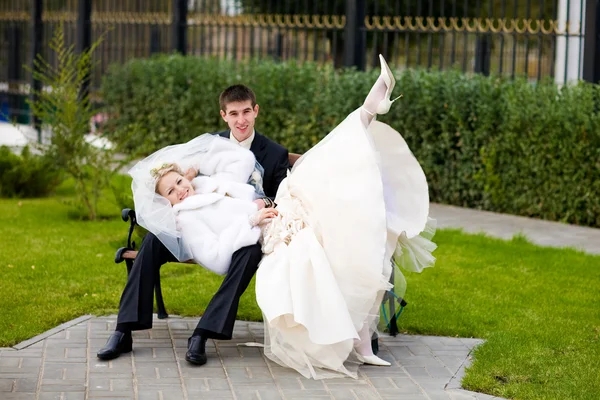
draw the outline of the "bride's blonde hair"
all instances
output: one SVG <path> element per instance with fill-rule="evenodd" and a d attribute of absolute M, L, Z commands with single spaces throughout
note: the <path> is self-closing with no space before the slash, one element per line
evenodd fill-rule
<path fill-rule="evenodd" d="M 151 169 L 150 174 L 154 178 L 155 182 L 155 192 L 158 193 L 158 185 L 160 181 L 167 173 L 171 172 L 175 172 L 182 176 L 184 175 L 179 165 L 175 163 L 164 163 L 159 167 Z"/>

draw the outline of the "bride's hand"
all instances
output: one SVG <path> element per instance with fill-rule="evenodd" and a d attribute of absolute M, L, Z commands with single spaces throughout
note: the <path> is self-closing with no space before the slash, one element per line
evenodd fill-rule
<path fill-rule="evenodd" d="M 185 173 L 184 177 L 190 181 L 194 179 L 198 175 L 198 171 L 194 168 L 189 168 Z"/>
<path fill-rule="evenodd" d="M 267 219 L 276 217 L 278 215 L 278 211 L 276 209 L 272 208 L 264 208 L 258 211 L 258 220 L 257 224 L 259 224 L 265 220 Z"/>

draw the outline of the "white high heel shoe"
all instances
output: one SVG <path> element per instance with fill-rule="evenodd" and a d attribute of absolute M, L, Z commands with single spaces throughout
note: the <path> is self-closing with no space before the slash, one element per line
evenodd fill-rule
<path fill-rule="evenodd" d="M 376 113 L 380 115 L 386 114 L 389 110 L 393 102 L 394 102 L 403 96 L 401 95 L 393 100 L 390 99 L 391 94 L 395 86 L 395 79 L 387 63 L 380 53 L 379 56 L 381 67 L 381 75 L 387 87 L 385 95 L 383 100 L 381 100 L 377 107 Z"/>
<path fill-rule="evenodd" d="M 391 363 L 388 362 L 376 356 L 377 355 L 364 356 L 358 353 L 357 354 L 359 361 L 365 364 L 373 365 L 378 366 L 391 366 Z"/>

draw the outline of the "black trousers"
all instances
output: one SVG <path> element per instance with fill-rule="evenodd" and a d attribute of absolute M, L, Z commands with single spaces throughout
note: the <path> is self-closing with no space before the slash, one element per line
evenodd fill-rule
<path fill-rule="evenodd" d="M 174 257 L 155 235 L 148 233 L 144 238 L 131 270 L 124 290 L 121 297 L 117 322 L 132 330 L 150 329 L 152 325 L 152 318 L 154 298 L 154 283 L 158 279 L 161 266 L 166 263 L 178 261 Z M 224 339 L 231 339 L 240 298 L 248 286 L 257 269 L 262 256 L 260 245 L 256 244 L 239 249 L 234 253 L 229 270 L 218 291 L 213 297 L 199 323 L 198 327 L 207 338 Z"/>

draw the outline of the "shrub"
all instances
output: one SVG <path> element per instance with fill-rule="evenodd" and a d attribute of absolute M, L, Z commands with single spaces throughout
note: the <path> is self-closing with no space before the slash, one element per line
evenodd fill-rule
<path fill-rule="evenodd" d="M 121 210 L 125 208 L 129 208 L 134 209 L 134 205 L 133 196 L 131 188 L 132 179 L 129 175 L 115 174 L 111 180 L 111 189 L 113 193 L 116 205 Z"/>
<path fill-rule="evenodd" d="M 395 103 L 389 114 L 380 117 L 403 135 L 423 167 L 429 179 L 431 199 L 437 202 L 600 227 L 600 116 L 598 112 L 599 86 L 586 83 L 557 87 L 552 81 L 531 84 L 524 80 L 512 80 L 478 75 L 468 76 L 457 71 L 435 72 L 409 70 L 397 75 L 397 88 L 394 94 L 402 92 L 405 98 Z M 254 89 L 261 107 L 256 129 L 295 152 L 304 152 L 317 142 L 349 113 L 360 105 L 380 71 L 361 72 L 351 69 L 335 71 L 329 67 L 308 63 L 254 61 L 238 64 L 206 58 L 164 55 L 144 60 L 135 60 L 111 68 L 103 83 L 102 95 L 111 116 L 109 134 L 116 138 L 130 134 L 129 148 L 148 153 L 170 144 L 184 142 L 202 133 L 226 129 L 219 115 L 218 96 L 227 85 L 242 82 Z"/>
<path fill-rule="evenodd" d="M 202 133 L 219 131 L 227 127 L 220 117 L 218 99 L 220 92 L 229 85 L 242 82 L 251 87 L 256 92 L 260 110 L 256 128 L 293 151 L 304 151 L 316 143 L 351 111 L 360 105 L 362 97 L 367 94 L 372 82 L 364 73 L 348 70 L 342 75 L 335 74 L 333 69 L 309 63 L 304 64 L 252 61 L 246 64 L 240 64 L 212 59 L 174 55 L 161 55 L 148 59 L 133 60 L 123 65 L 113 65 L 104 79 L 102 87 L 102 96 L 110 116 L 107 126 L 108 135 L 116 140 L 126 134 L 130 136 L 129 147 L 147 154 L 170 144 L 187 141 Z"/>
<path fill-rule="evenodd" d="M 52 193 L 61 180 L 61 175 L 58 169 L 54 165 L 53 160 L 48 157 L 35 155 L 30 152 L 29 147 L 25 147 L 19 155 L 12 153 L 10 149 L 5 146 L 0 146 L 0 197 L 19 197 L 23 198 L 34 197 L 42 197 Z"/>
<path fill-rule="evenodd" d="M 433 200 L 444 203 L 591 226 L 600 226 L 600 116 L 598 112 L 599 86 L 583 82 L 559 88 L 552 82 L 531 84 L 523 80 L 512 80 L 477 76 L 469 77 L 456 72 L 413 72 L 402 74 L 398 83 L 407 99 L 401 107 L 394 108 L 386 119 L 402 133 L 427 173 Z"/>

